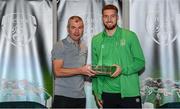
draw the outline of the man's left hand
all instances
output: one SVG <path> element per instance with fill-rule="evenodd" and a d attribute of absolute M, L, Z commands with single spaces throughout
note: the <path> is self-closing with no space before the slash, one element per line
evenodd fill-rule
<path fill-rule="evenodd" d="M 116 66 L 116 70 L 112 75 L 111 77 L 116 77 L 120 74 L 122 69 L 121 68 L 119 65 L 115 64 L 112 65 L 115 66 Z"/>

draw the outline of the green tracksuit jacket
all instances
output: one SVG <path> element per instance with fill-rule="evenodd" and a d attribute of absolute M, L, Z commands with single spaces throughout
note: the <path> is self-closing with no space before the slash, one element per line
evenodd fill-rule
<path fill-rule="evenodd" d="M 139 96 L 140 94 L 139 73 L 144 67 L 145 65 L 145 61 L 144 57 L 143 52 L 138 39 L 135 33 L 117 26 L 116 30 L 113 36 L 108 36 L 105 30 L 92 38 L 92 64 L 95 65 L 106 65 L 111 66 L 115 64 L 119 65 L 122 69 L 122 70 L 119 76 L 115 77 L 101 76 L 97 76 L 92 79 L 92 88 L 95 95 L 96 96 L 100 99 L 102 99 L 101 96 L 102 92 L 115 93 L 121 93 L 122 97 L 128 97 Z"/>

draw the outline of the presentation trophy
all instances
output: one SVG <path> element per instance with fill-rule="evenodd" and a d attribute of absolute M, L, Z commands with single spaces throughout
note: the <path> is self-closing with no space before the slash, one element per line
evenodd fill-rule
<path fill-rule="evenodd" d="M 116 70 L 116 66 L 102 66 L 96 65 L 98 66 L 92 65 L 92 69 L 97 72 L 97 75 L 101 76 L 99 75 L 104 76 L 111 76 Z"/>

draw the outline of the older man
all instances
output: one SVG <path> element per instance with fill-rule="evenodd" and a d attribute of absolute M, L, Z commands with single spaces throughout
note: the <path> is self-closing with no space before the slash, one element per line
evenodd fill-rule
<path fill-rule="evenodd" d="M 80 40 L 83 35 L 84 27 L 83 20 L 78 16 L 73 16 L 69 18 L 67 28 L 69 35 L 63 40 L 56 43 L 52 51 L 53 66 L 53 70 L 56 77 L 55 80 L 55 95 L 53 105 L 54 108 L 85 108 L 86 101 L 85 97 L 84 86 L 84 75 L 91 76 L 95 76 L 95 71 L 91 70 L 89 65 L 85 65 L 86 63 L 87 51 L 87 47 Z"/>

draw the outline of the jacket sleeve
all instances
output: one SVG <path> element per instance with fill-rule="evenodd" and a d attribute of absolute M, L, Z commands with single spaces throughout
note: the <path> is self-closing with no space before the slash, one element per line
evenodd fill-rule
<path fill-rule="evenodd" d="M 93 77 L 92 80 L 92 89 L 94 94 L 97 98 L 101 100 L 102 98 L 101 97 L 103 84 L 101 83 L 103 83 L 102 80 L 103 77 L 97 76 L 99 77 Z M 96 47 L 92 38 L 91 45 L 91 49 L 92 61 L 92 65 L 97 65 L 98 61 L 98 55 L 96 49 Z"/>
<path fill-rule="evenodd" d="M 140 45 L 140 43 L 135 33 L 131 33 L 129 34 L 131 38 L 130 39 L 130 45 L 129 47 L 131 55 L 133 59 L 132 63 L 131 63 L 127 65 L 122 67 L 122 74 L 126 75 L 130 75 L 134 73 L 139 73 L 145 66 L 145 60 L 144 55 L 142 49 Z"/>
<path fill-rule="evenodd" d="M 101 76 L 97 77 L 94 77 L 92 80 L 92 89 L 95 96 L 100 100 L 102 100 L 102 96 L 100 95 L 102 95 L 102 91 L 103 83 L 102 85 L 103 81 L 102 83 L 103 77 L 99 77 Z"/>

